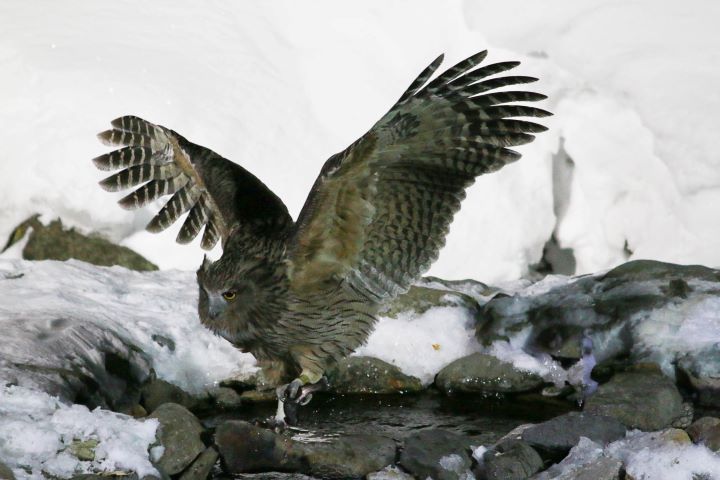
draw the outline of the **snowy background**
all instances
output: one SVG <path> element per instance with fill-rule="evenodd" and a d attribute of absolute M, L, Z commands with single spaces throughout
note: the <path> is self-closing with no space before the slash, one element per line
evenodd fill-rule
<path fill-rule="evenodd" d="M 551 96 L 543 106 L 556 114 L 545 122 L 552 129 L 522 149 L 525 159 L 476 182 L 454 224 L 446 248 L 430 273 L 447 278 L 473 277 L 488 282 L 515 280 L 542 257 L 543 245 L 554 235 L 560 247 L 573 249 L 577 273 L 597 271 L 636 257 L 720 266 L 720 157 L 716 152 L 716 137 L 720 124 L 720 35 L 714 22 L 720 17 L 720 4 L 709 0 L 678 2 L 647 0 L 626 2 L 555 0 L 543 2 L 416 1 L 310 2 L 279 1 L 259 2 L 69 2 L 8 0 L 0 3 L 0 200 L 0 241 L 27 216 L 39 212 L 85 230 L 99 230 L 146 255 L 163 268 L 196 269 L 202 254 L 199 246 L 174 246 L 174 230 L 158 236 L 141 230 L 158 206 L 138 212 L 124 212 L 114 203 L 122 194 L 107 194 L 96 185 L 105 172 L 96 172 L 89 159 L 107 151 L 93 136 L 120 114 L 135 114 L 171 128 L 252 170 L 282 198 L 296 217 L 324 159 L 351 143 L 381 117 L 422 68 L 441 52 L 446 52 L 446 66 L 488 47 L 491 61 L 520 59 L 522 73 L 542 78 L 533 88 Z"/>

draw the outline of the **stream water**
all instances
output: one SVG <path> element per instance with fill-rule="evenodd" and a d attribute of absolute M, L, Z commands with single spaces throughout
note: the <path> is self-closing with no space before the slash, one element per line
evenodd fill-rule
<path fill-rule="evenodd" d="M 366 396 L 350 395 L 319 395 L 307 406 L 300 411 L 298 428 L 294 428 L 285 433 L 300 441 L 320 441 L 348 434 L 376 434 L 390 437 L 400 442 L 417 430 L 437 428 L 453 431 L 471 438 L 474 445 L 489 445 L 519 425 L 531 422 L 539 422 L 569 411 L 569 404 L 537 399 L 480 399 L 476 396 L 459 396 L 447 397 L 432 390 L 418 395 L 370 395 Z M 238 411 L 228 412 L 205 418 L 203 423 L 211 428 L 227 420 L 247 420 L 264 419 L 274 414 L 275 405 L 270 403 L 250 405 Z M 264 474 L 241 475 L 233 477 L 262 480 L 310 478 L 291 474 L 268 473 Z M 227 478 L 217 468 L 215 478 Z"/>

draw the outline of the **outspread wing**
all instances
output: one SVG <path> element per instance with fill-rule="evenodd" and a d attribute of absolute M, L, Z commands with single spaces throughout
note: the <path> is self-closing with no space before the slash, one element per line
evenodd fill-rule
<path fill-rule="evenodd" d="M 494 171 L 521 156 L 510 148 L 533 141 L 534 133 L 545 131 L 546 127 L 516 117 L 546 117 L 550 112 L 514 102 L 530 102 L 546 99 L 544 95 L 526 91 L 493 91 L 497 88 L 533 82 L 536 78 L 521 76 L 495 76 L 516 67 L 519 61 L 480 65 L 487 52 L 480 52 L 449 69 L 427 83 L 442 61 L 442 55 L 423 71 L 386 115 L 367 133 L 344 151 L 331 157 L 324 166 L 300 215 L 289 253 L 291 287 L 299 293 L 318 291 L 343 282 L 365 297 L 379 301 L 407 290 L 438 256 L 454 214 L 460 207 L 466 190 L 478 175 Z"/>
<path fill-rule="evenodd" d="M 124 147 L 93 159 L 96 166 L 103 170 L 121 170 L 99 182 L 109 192 L 141 186 L 118 202 L 125 208 L 136 209 L 164 195 L 173 195 L 146 227 L 148 231 L 158 232 L 167 228 L 189 211 L 177 237 L 178 243 L 190 243 L 204 227 L 201 247 L 211 249 L 221 238 L 223 246 L 232 232 L 242 228 L 245 238 L 262 237 L 271 238 L 289 230 L 294 225 L 285 205 L 267 186 L 245 169 L 210 150 L 190 142 L 172 130 L 156 125 L 134 116 L 123 116 L 111 122 L 114 128 L 97 135 L 105 144 Z"/>

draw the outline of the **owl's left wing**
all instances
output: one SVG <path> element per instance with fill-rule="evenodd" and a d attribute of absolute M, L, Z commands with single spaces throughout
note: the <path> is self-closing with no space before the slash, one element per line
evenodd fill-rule
<path fill-rule="evenodd" d="M 245 239 L 249 242 L 262 238 L 272 239 L 287 234 L 293 226 L 293 221 L 282 201 L 256 177 L 239 165 L 224 158 L 211 150 L 191 142 L 172 130 L 133 116 L 124 116 L 111 121 L 113 128 L 97 135 L 105 144 L 124 147 L 92 159 L 100 170 L 120 170 L 99 183 L 107 191 L 118 191 L 135 187 L 139 187 L 119 201 L 121 206 L 128 209 L 139 208 L 165 195 L 173 195 L 145 228 L 150 232 L 159 232 L 169 227 L 185 213 L 189 212 L 177 236 L 177 243 L 187 243 L 193 240 L 204 227 L 201 245 L 204 249 L 211 249 L 220 239 L 223 246 L 232 233 L 242 230 L 243 235 L 235 237 Z"/>
<path fill-rule="evenodd" d="M 486 54 L 482 52 L 464 60 L 427 83 L 442 61 L 442 55 L 422 72 L 387 114 L 356 142 L 326 162 L 297 221 L 296 233 L 289 250 L 289 276 L 292 289 L 305 298 L 343 283 L 370 300 L 382 301 L 406 290 L 437 258 L 455 212 L 459 209 L 466 190 L 478 175 L 494 171 L 521 156 L 510 147 L 531 142 L 535 133 L 545 131 L 546 127 L 515 117 L 543 117 L 551 114 L 542 109 L 514 103 L 542 100 L 544 95 L 526 91 L 492 91 L 500 87 L 533 82 L 535 78 L 520 76 L 494 76 L 517 66 L 519 61 L 480 65 Z"/>

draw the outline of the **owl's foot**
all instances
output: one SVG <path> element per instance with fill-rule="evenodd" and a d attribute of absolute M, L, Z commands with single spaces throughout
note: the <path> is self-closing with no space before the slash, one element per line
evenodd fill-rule
<path fill-rule="evenodd" d="M 289 425 L 297 425 L 297 417 L 298 407 L 307 405 L 312 399 L 314 392 L 325 390 L 329 385 L 327 379 L 323 376 L 319 381 L 313 384 L 306 384 L 299 378 L 286 385 L 279 387 L 276 391 L 278 399 L 278 408 L 275 419 L 286 423 Z"/>

